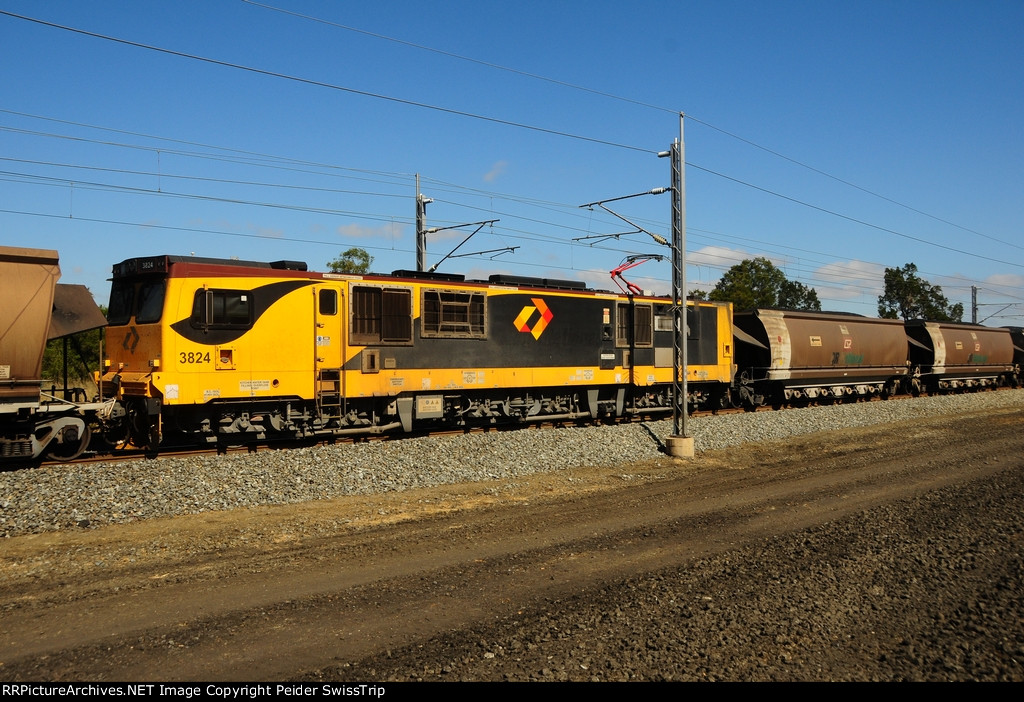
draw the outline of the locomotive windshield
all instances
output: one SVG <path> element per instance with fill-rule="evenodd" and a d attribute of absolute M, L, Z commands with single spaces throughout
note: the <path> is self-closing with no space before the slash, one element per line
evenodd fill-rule
<path fill-rule="evenodd" d="M 115 280 L 112 284 L 107 318 L 110 325 L 123 325 L 129 323 L 134 314 L 136 323 L 145 324 L 158 322 L 161 318 L 165 292 L 165 279 L 141 282 L 125 280 Z"/>
<path fill-rule="evenodd" d="M 126 324 L 130 321 L 132 304 L 134 293 L 134 284 L 124 281 L 114 281 L 112 284 L 107 314 L 108 323 L 111 325 L 122 325 Z"/>

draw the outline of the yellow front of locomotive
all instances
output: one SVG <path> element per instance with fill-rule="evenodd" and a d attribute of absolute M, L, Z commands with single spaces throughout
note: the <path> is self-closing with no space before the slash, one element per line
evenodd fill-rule
<path fill-rule="evenodd" d="M 105 396 L 115 395 L 120 404 L 120 415 L 110 417 L 111 427 L 104 432 L 109 440 L 130 442 L 140 447 L 158 443 L 162 394 L 153 384 L 153 375 L 162 368 L 163 350 L 163 324 L 169 262 L 166 256 L 128 259 L 113 266 L 111 291 L 107 313 L 108 325 L 105 336 L 104 369 L 102 388 Z"/>

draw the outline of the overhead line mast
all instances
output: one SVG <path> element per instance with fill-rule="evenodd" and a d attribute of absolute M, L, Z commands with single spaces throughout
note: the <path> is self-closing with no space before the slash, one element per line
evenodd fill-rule
<path fill-rule="evenodd" d="M 674 457 L 689 458 L 694 457 L 694 439 L 689 436 L 687 429 L 688 390 L 687 383 L 687 309 L 685 272 L 686 220 L 684 122 L 684 114 L 679 112 L 679 138 L 673 143 L 670 152 L 660 152 L 659 156 L 667 155 L 671 157 L 672 219 L 672 291 L 674 316 L 673 409 L 673 433 L 666 441 L 667 452 Z"/>

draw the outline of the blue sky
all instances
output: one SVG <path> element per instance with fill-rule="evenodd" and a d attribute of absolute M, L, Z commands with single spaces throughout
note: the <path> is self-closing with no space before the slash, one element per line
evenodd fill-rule
<path fill-rule="evenodd" d="M 495 272 L 585 280 L 597 288 L 614 289 L 607 273 L 631 253 L 666 253 L 644 233 L 593 239 L 630 230 L 622 221 L 578 205 L 669 185 L 669 162 L 656 156 L 679 135 L 678 111 L 686 112 L 688 288 L 710 288 L 727 268 L 745 257 L 768 256 L 792 278 L 816 288 L 825 308 L 874 315 L 884 268 L 915 262 L 922 275 L 970 312 L 970 287 L 978 286 L 979 318 L 992 325 L 1024 324 L 1024 88 L 1024 2 L 605 2 L 363 2 L 296 0 L 63 1 L 0 0 L 0 10 L 73 30 L 0 14 L 0 244 L 53 248 L 61 253 L 63 282 L 86 284 L 105 302 L 111 264 L 129 257 L 163 253 L 258 260 L 299 259 L 317 270 L 351 245 L 368 249 L 378 272 L 415 267 L 415 174 L 420 173 L 430 228 L 490 220 L 459 252 L 516 250 L 447 259 L 438 270 L 480 277 Z M 644 196 L 608 205 L 651 232 L 669 235 L 670 197 Z M 670 267 L 652 260 L 626 275 L 648 289 L 667 293 Z M 455 228 L 428 237 L 428 265 L 435 263 L 471 230 Z"/>

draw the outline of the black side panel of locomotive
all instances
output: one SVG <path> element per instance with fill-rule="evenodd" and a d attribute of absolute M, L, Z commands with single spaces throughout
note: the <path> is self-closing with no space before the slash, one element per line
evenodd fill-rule
<path fill-rule="evenodd" d="M 718 307 L 700 306 L 687 306 L 687 365 L 716 365 L 719 361 L 718 334 Z M 656 321 L 654 337 L 655 348 L 671 349 L 673 345 L 672 314 L 670 305 L 655 305 L 656 320 L 660 317 L 665 320 L 661 328 Z M 655 350 L 639 348 L 635 352 L 636 365 L 655 365 Z M 671 359 L 665 365 L 671 365 Z"/>
<path fill-rule="evenodd" d="M 699 307 L 695 306 L 687 308 L 687 317 L 688 333 L 687 361 L 688 365 L 714 365 L 718 363 L 718 307 Z"/>
<path fill-rule="evenodd" d="M 632 366 L 671 367 L 671 356 L 664 351 L 672 348 L 671 306 L 667 304 L 644 302 L 636 304 L 654 309 L 649 321 L 654 330 L 647 333 L 645 344 L 622 339 L 618 316 L 625 314 L 627 306 L 624 299 L 554 295 L 536 291 L 487 295 L 484 332 L 473 336 L 425 335 L 423 317 L 415 321 L 411 343 L 368 345 L 379 349 L 388 367 L 399 369 L 467 368 L 486 366 L 493 368 L 599 367 L 611 368 L 623 365 L 624 351 L 632 352 Z M 689 334 L 687 352 L 689 365 L 716 365 L 719 359 L 718 307 L 694 306 L 687 309 Z M 357 358 L 349 362 L 348 369 L 358 369 L 362 362 Z"/>
<path fill-rule="evenodd" d="M 487 296 L 486 323 L 483 338 L 441 338 L 423 336 L 423 319 L 416 320 L 413 345 L 380 345 L 382 355 L 387 359 L 393 359 L 396 369 L 469 368 L 484 366 L 495 368 L 531 368 L 599 365 L 602 354 L 614 354 L 614 300 L 546 295 L 542 292 L 492 295 Z M 348 364 L 349 369 L 358 369 L 360 365 L 357 359 Z M 610 319 L 609 324 L 603 324 L 606 309 Z"/>
<path fill-rule="evenodd" d="M 587 297 L 563 297 L 523 293 L 489 297 L 488 332 L 489 343 L 494 346 L 499 367 L 595 366 L 599 364 L 601 352 L 614 353 L 614 301 Z M 610 321 L 607 325 L 602 322 L 607 309 Z M 545 307 L 550 317 L 549 321 L 543 322 Z M 516 321 L 521 320 L 524 328 L 517 328 Z M 538 325 L 542 325 L 538 335 Z"/>

